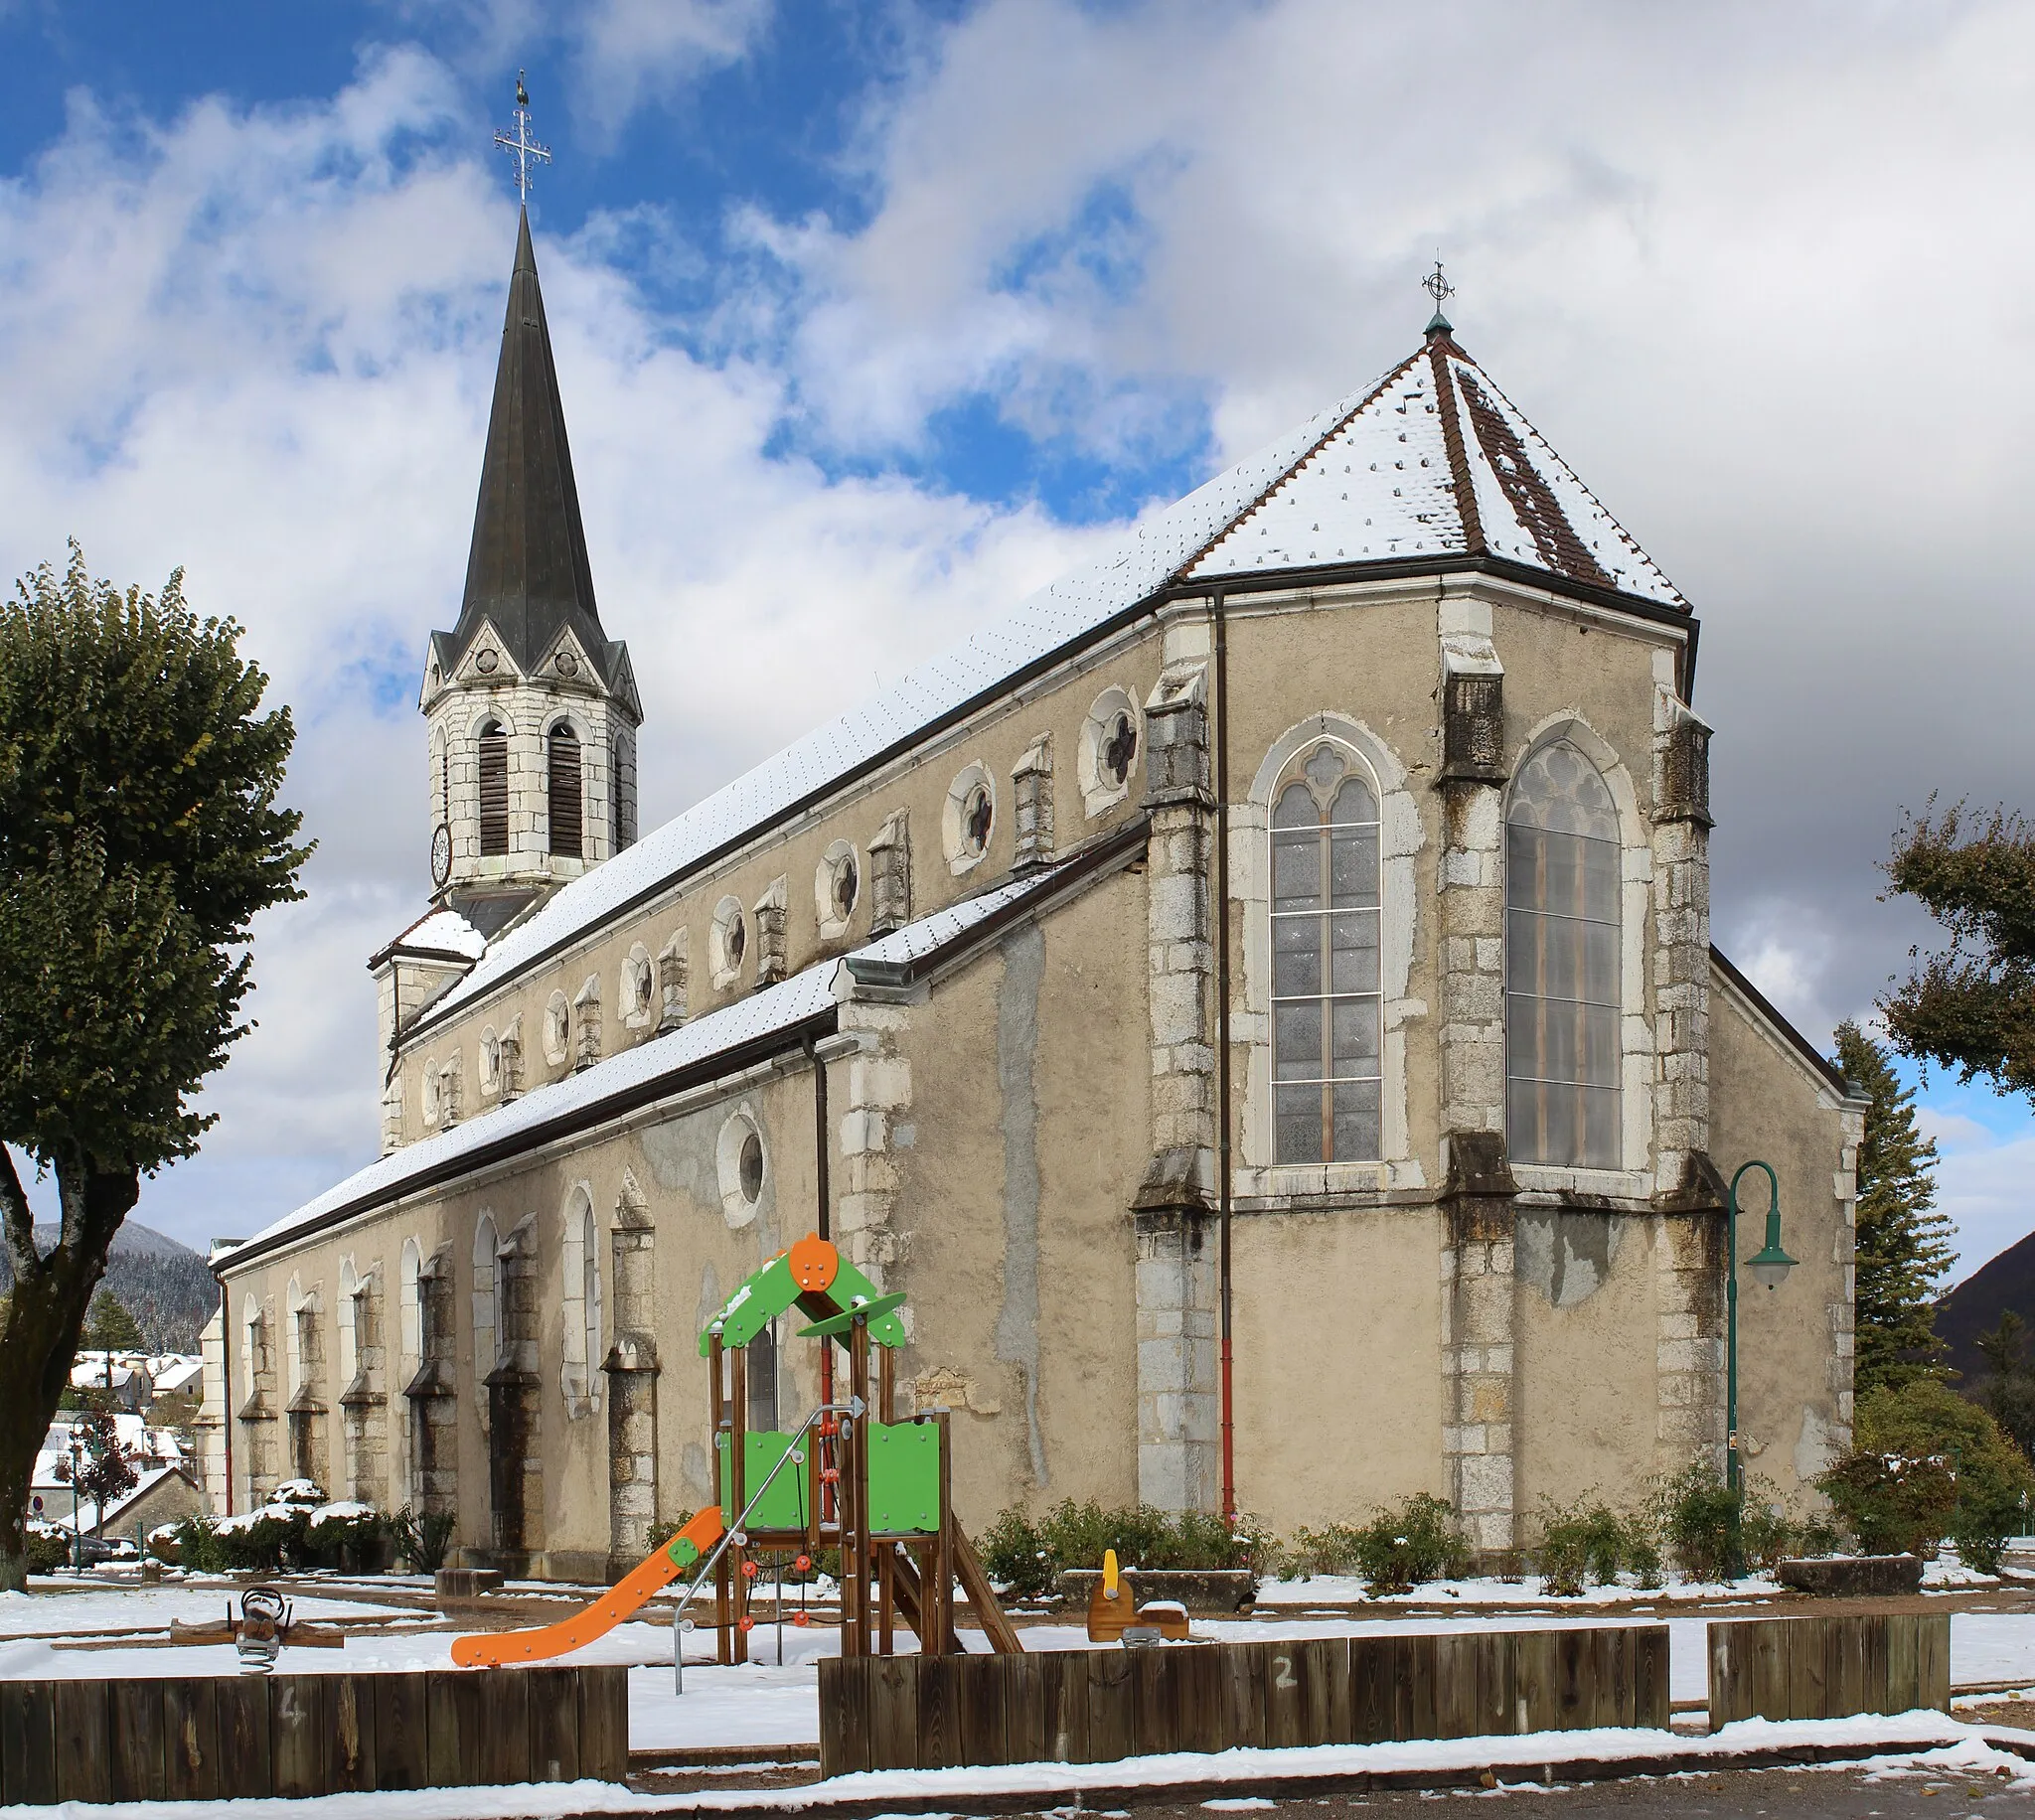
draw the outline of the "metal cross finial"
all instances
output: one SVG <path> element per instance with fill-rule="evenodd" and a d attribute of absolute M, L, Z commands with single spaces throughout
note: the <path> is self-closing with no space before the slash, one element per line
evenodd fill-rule
<path fill-rule="evenodd" d="M 1456 294 L 1456 289 L 1446 278 L 1442 262 L 1438 255 L 1433 272 L 1422 279 L 1422 287 L 1432 296 L 1438 314 L 1448 298 Z"/>
<path fill-rule="evenodd" d="M 516 163 L 516 181 L 520 200 L 526 204 L 532 181 L 531 168 L 533 164 L 549 163 L 551 158 L 549 148 L 534 140 L 529 133 L 529 98 L 523 71 L 519 71 L 516 93 L 516 123 L 514 136 L 499 130 L 494 136 L 495 144 L 511 154 Z"/>

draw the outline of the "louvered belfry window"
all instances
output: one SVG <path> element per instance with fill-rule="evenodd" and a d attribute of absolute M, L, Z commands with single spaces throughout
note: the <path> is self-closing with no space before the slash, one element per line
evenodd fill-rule
<path fill-rule="evenodd" d="M 552 728 L 548 737 L 548 795 L 549 852 L 555 856 L 583 857 L 583 824 L 580 741 L 569 725 L 560 724 Z"/>
<path fill-rule="evenodd" d="M 491 723 L 481 731 L 478 743 L 479 812 L 480 849 L 482 855 L 506 855 L 509 851 L 509 761 L 507 732 L 499 724 Z"/>
<path fill-rule="evenodd" d="M 1324 743 L 1275 799 L 1272 835 L 1272 906 L 1275 1161 L 1308 1164 L 1378 1159 L 1381 1154 L 1380 1076 L 1380 833 L 1377 797 L 1351 758 Z"/>
<path fill-rule="evenodd" d="M 1506 973 L 1507 1149 L 1515 1161 L 1574 1167 L 1617 1167 L 1620 1153 L 1621 851 L 1616 808 L 1601 774 L 1575 745 L 1559 740 L 1532 755 L 1516 777 L 1506 828 Z"/>

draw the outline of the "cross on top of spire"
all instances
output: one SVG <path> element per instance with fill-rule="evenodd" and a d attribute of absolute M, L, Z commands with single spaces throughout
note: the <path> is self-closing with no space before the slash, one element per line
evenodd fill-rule
<path fill-rule="evenodd" d="M 532 182 L 532 166 L 539 163 L 548 164 L 551 159 L 549 148 L 534 140 L 530 134 L 530 99 L 525 82 L 525 72 L 519 71 L 516 92 L 515 135 L 499 130 L 494 136 L 494 143 L 512 155 L 516 164 L 516 181 L 520 201 L 526 205 Z"/>
<path fill-rule="evenodd" d="M 1448 332 L 1453 328 L 1444 312 L 1443 306 L 1448 298 L 1456 294 L 1456 288 L 1447 280 L 1441 259 L 1438 255 L 1433 271 L 1421 280 L 1422 286 L 1434 300 L 1435 311 L 1427 326 L 1427 333 Z"/>

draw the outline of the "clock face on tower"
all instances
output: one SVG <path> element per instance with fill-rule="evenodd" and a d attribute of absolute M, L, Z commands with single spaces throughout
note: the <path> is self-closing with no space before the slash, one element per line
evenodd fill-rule
<path fill-rule="evenodd" d="M 441 822 L 434 830 L 431 845 L 431 872 L 435 887 L 442 888 L 447 882 L 451 866 L 452 846 L 449 827 Z"/>

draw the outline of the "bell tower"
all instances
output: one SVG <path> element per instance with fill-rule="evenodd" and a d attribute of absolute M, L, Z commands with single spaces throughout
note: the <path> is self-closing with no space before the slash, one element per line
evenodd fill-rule
<path fill-rule="evenodd" d="M 538 898 L 609 857 L 636 838 L 636 736 L 642 713 L 625 643 L 607 639 L 598 617 L 561 404 L 526 208 L 521 217 L 461 612 L 454 630 L 431 635 L 419 704 L 428 724 L 434 901 L 459 913 L 489 939 Z"/>

